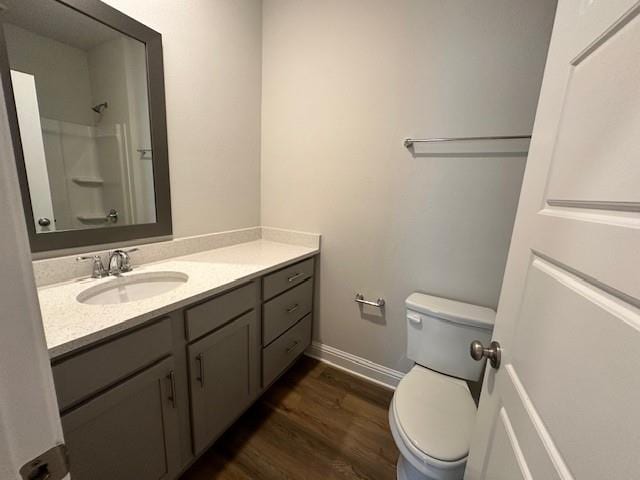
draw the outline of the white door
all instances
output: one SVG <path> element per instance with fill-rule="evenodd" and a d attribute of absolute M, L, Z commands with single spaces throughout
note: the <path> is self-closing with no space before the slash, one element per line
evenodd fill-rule
<path fill-rule="evenodd" d="M 11 78 L 24 159 L 29 187 L 36 232 L 55 231 L 55 222 L 43 137 L 34 75 L 11 70 Z"/>
<path fill-rule="evenodd" d="M 550 47 L 525 178 L 498 311 L 494 339 L 502 343 L 503 359 L 498 371 L 488 366 L 465 479 L 538 479 L 623 480 L 640 479 L 640 3 L 636 0 L 560 0 Z"/>
<path fill-rule="evenodd" d="M 0 480 L 17 480 L 23 478 L 18 472 L 24 464 L 63 442 L 62 432 L 42 323 L 31 262 L 31 256 L 22 206 L 6 111 L 4 103 L 0 100 L 0 207 L 2 222 L 0 230 Z M 57 480 L 58 476 L 52 475 L 50 480 Z M 0 99 L 5 97 L 0 88 Z M 44 474 L 33 478 L 45 478 Z"/>

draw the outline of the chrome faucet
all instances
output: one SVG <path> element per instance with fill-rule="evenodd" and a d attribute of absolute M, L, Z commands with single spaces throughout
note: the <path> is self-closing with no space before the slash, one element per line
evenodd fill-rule
<path fill-rule="evenodd" d="M 92 278 L 100 279 L 110 275 L 118 276 L 123 273 L 130 272 L 132 269 L 131 261 L 129 253 L 139 250 L 136 248 L 126 250 L 118 249 L 109 253 L 107 267 L 105 267 L 100 255 L 81 256 L 77 257 L 75 261 L 86 261 L 91 260 L 93 261 Z"/>
<path fill-rule="evenodd" d="M 132 270 L 131 259 L 130 261 L 129 253 L 139 250 L 136 248 L 126 250 L 118 249 L 113 251 L 109 254 L 108 269 L 108 274 L 117 276 L 123 273 L 128 272 Z"/>

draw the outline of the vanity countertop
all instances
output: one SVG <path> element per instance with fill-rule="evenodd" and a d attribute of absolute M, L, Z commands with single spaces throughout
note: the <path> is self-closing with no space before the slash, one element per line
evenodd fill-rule
<path fill-rule="evenodd" d="M 141 300 L 121 304 L 93 305 L 80 303 L 77 299 L 78 294 L 90 287 L 111 281 L 113 277 L 101 279 L 86 278 L 38 288 L 38 293 L 49 354 L 52 359 L 143 323 L 151 319 L 194 303 L 292 263 L 318 254 L 319 249 L 270 241 L 263 239 L 202 252 L 135 267 L 133 271 L 123 276 L 141 273 L 175 271 L 187 274 L 189 278 L 186 283 L 169 292 Z"/>

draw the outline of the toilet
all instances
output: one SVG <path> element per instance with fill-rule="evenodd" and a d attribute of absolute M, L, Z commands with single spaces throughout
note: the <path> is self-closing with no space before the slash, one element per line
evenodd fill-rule
<path fill-rule="evenodd" d="M 484 364 L 473 360 L 469 353 L 470 342 L 477 340 L 487 345 L 491 338 L 496 312 L 487 308 L 414 292 L 406 300 L 407 342 L 407 357 L 416 363 L 398 384 L 389 411 L 390 426 L 394 440 L 400 452 L 397 468 L 397 479 L 402 480 L 458 480 L 463 478 L 476 414 L 476 406 L 465 380 L 478 381 L 482 375 Z"/>

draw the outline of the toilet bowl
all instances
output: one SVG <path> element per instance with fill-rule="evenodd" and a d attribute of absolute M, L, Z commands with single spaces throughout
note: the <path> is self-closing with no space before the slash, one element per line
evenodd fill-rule
<path fill-rule="evenodd" d="M 462 480 L 464 473 L 477 409 L 465 380 L 479 381 L 484 366 L 472 360 L 469 354 L 469 344 L 476 339 L 484 343 L 490 340 L 496 313 L 491 309 L 414 292 L 406 301 L 407 313 L 407 357 L 416 363 L 399 383 L 392 400 L 389 412 L 390 427 L 395 442 L 400 452 L 397 468 L 397 479 L 402 480 Z"/>
<path fill-rule="evenodd" d="M 457 480 L 462 479 L 469 449 L 469 444 L 476 413 L 476 407 L 465 381 L 443 375 L 420 366 L 416 365 L 401 381 L 394 395 L 389 412 L 389 417 L 392 434 L 401 454 L 398 464 L 398 479 L 407 480 L 427 479 L 432 480 Z"/>

